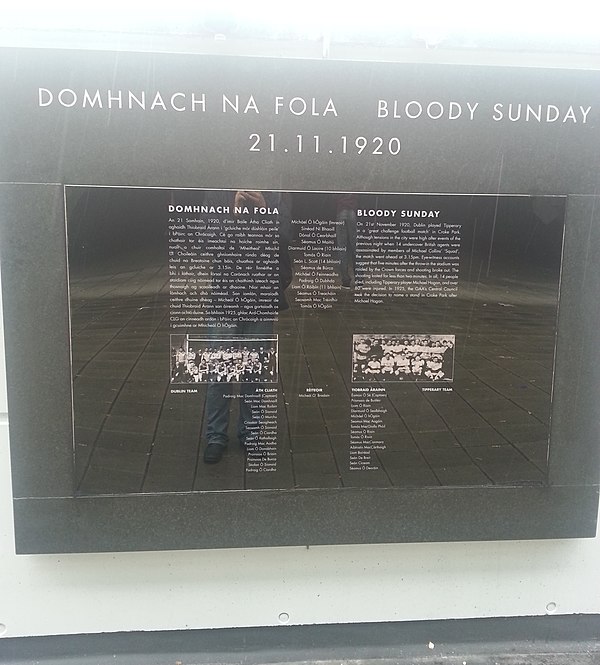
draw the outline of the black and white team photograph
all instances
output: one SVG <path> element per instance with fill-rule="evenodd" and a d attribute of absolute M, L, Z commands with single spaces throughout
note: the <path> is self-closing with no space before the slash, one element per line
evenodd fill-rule
<path fill-rule="evenodd" d="M 455 335 L 409 334 L 404 335 L 398 334 L 386 335 L 374 333 L 368 334 L 353 335 L 352 374 L 352 382 L 382 381 L 386 382 L 393 381 L 432 382 L 453 380 Z"/>
<path fill-rule="evenodd" d="M 236 339 L 226 338 L 222 339 L 206 338 L 190 335 L 171 335 L 171 384 L 213 383 L 277 383 L 277 337 L 255 339 L 240 338 Z"/>

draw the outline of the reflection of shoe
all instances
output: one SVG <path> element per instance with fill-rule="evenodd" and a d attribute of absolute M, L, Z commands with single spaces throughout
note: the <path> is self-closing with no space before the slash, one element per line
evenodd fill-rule
<path fill-rule="evenodd" d="M 224 453 L 225 447 L 224 445 L 217 443 L 209 443 L 205 449 L 203 458 L 205 463 L 210 464 L 218 463 L 222 458 Z"/>
<path fill-rule="evenodd" d="M 350 280 L 343 280 L 341 284 L 341 287 L 345 289 L 349 289 L 351 288 L 351 284 Z"/>

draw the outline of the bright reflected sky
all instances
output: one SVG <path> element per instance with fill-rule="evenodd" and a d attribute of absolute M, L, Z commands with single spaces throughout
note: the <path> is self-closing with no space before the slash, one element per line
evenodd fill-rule
<path fill-rule="evenodd" d="M 600 51 L 600 0 L 572 0 L 560 3 L 525 0 L 504 0 L 500 3 L 486 1 L 462 0 L 362 3 L 306 0 L 300 3 L 291 3 L 284 0 L 259 2 L 245 1 L 204 2 L 187 0 L 170 2 L 151 0 L 147 2 L 108 0 L 84 3 L 71 0 L 58 0 L 54 2 L 22 2 L 3 7 L 0 28 L 47 30 L 85 30 L 112 32 L 130 32 L 193 33 L 219 32 L 219 27 L 231 38 L 255 35 L 259 38 L 318 39 L 325 35 L 352 41 L 362 37 L 372 43 L 395 39 L 397 35 L 408 35 L 434 45 L 458 36 L 462 46 L 470 46 L 470 39 L 482 42 L 497 39 L 513 39 L 550 46 L 555 42 L 568 43 L 576 48 L 578 41 L 585 47 Z"/>
<path fill-rule="evenodd" d="M 0 23 L 3 27 L 16 26 L 52 29 L 59 28 L 115 29 L 127 25 L 140 28 L 166 24 L 197 23 L 212 12 L 233 13 L 239 23 L 268 25 L 274 28 L 291 27 L 309 33 L 336 26 L 344 29 L 389 30 L 395 25 L 435 25 L 449 29 L 472 30 L 479 32 L 502 32 L 508 34 L 600 34 L 600 3 L 587 0 L 571 0 L 567 2 L 554 2 L 505 0 L 501 3 L 463 0 L 394 2 L 361 3 L 306 0 L 297 4 L 285 2 L 281 0 L 260 2 L 242 1 L 207 2 L 186 0 L 170 2 L 158 1 L 138 2 L 111 0 L 84 3 L 71 0 L 58 0 L 54 2 L 28 2 L 12 3 L 3 7 Z"/>

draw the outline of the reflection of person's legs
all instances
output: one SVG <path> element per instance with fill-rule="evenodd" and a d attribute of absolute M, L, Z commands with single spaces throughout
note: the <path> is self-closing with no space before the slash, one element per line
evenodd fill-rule
<path fill-rule="evenodd" d="M 220 462 L 228 442 L 228 431 L 231 401 L 228 397 L 232 392 L 232 385 L 214 380 L 207 387 L 205 416 L 207 445 L 204 452 L 204 462 L 210 464 Z M 208 328 L 207 335 L 217 340 L 221 339 L 225 336 L 220 328 Z"/>
<path fill-rule="evenodd" d="M 206 432 L 207 444 L 204 454 L 204 461 L 209 464 L 220 462 L 228 442 L 228 431 L 230 414 L 231 396 L 234 391 L 234 384 L 226 382 L 210 383 L 207 389 L 206 408 Z M 257 394 L 257 383 L 249 382 L 240 386 L 238 434 L 240 443 L 244 444 L 250 432 L 258 432 L 260 425 L 260 400 Z M 273 322 L 243 323 L 239 322 L 234 329 L 229 329 L 229 335 L 243 335 L 260 337 L 273 334 Z M 213 329 L 209 333 L 216 338 L 219 334 Z"/>
<path fill-rule="evenodd" d="M 238 437 L 241 445 L 251 447 L 255 445 L 257 440 L 260 426 L 260 413 L 259 409 L 260 405 L 257 396 L 257 385 L 253 383 L 242 384 L 240 391 L 240 412 L 238 424 Z"/>
<path fill-rule="evenodd" d="M 255 441 L 259 432 L 261 423 L 261 415 L 260 410 L 261 404 L 261 400 L 256 391 L 260 384 L 253 382 L 241 384 L 240 391 L 240 408 L 238 426 L 238 437 L 241 444 L 245 445 L 250 442 L 250 438 Z M 273 331 L 273 322 L 258 322 L 254 323 L 240 324 L 241 334 L 259 337 L 271 335 Z"/>
<path fill-rule="evenodd" d="M 207 444 L 217 444 L 223 447 L 227 446 L 228 438 L 227 432 L 228 428 L 231 400 L 228 396 L 232 394 L 233 385 L 226 383 L 215 383 L 210 383 L 207 390 L 206 405 L 206 430 Z"/>

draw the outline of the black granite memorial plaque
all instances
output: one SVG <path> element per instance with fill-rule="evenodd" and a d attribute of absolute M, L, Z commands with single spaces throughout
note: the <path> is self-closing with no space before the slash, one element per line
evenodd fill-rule
<path fill-rule="evenodd" d="M 598 498 L 596 392 L 599 386 L 596 252 L 600 247 L 597 205 L 600 103 L 596 72 L 530 69 L 5 49 L 2 62 L 1 143 L 2 274 L 17 550 L 21 552 L 88 551 L 340 543 L 594 536 Z"/>

